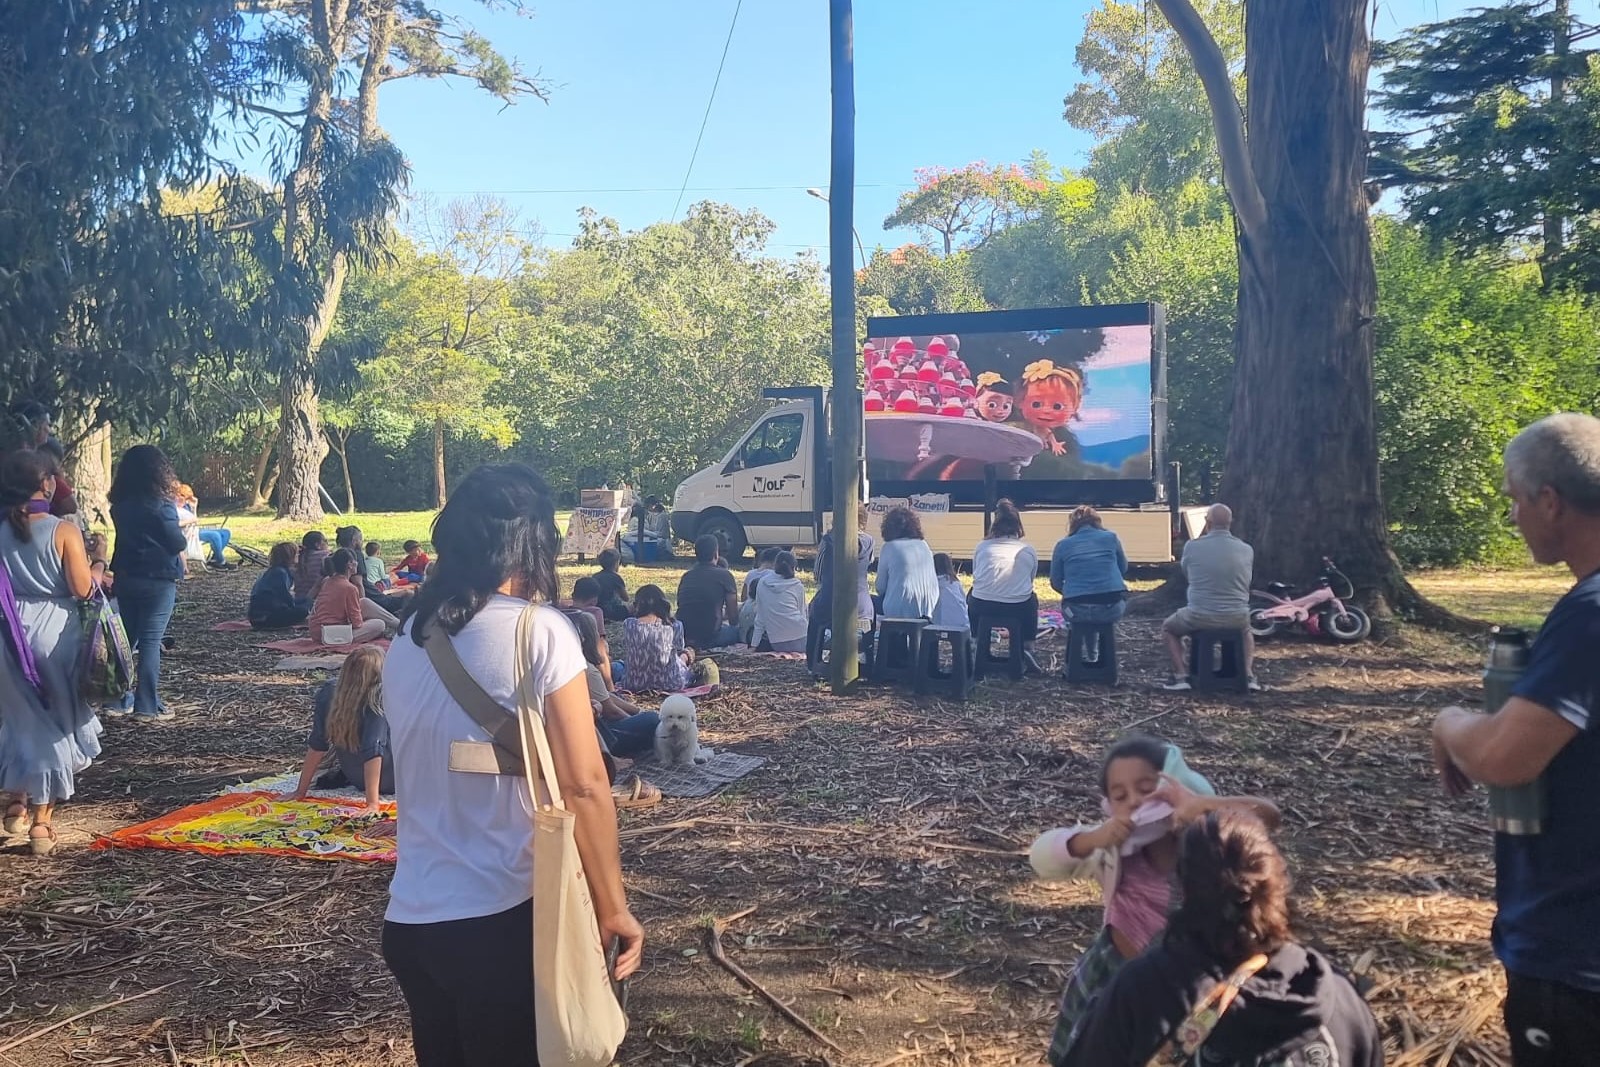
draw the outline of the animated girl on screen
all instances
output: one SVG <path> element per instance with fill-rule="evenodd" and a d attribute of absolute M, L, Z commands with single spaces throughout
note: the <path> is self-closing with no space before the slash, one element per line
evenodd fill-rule
<path fill-rule="evenodd" d="M 1084 382 L 1081 372 L 1074 368 L 1056 366 L 1051 360 L 1039 360 L 1027 365 L 1023 373 L 1018 405 L 1020 416 L 1055 456 L 1063 455 L 1066 450 L 1065 444 L 1057 437 L 1056 432 L 1077 416 L 1082 405 Z"/>
<path fill-rule="evenodd" d="M 1011 386 L 997 372 L 985 371 L 979 375 L 976 381 L 977 393 L 974 404 L 979 417 L 991 422 L 1004 423 L 1009 419 L 1013 411 L 1014 401 Z"/>

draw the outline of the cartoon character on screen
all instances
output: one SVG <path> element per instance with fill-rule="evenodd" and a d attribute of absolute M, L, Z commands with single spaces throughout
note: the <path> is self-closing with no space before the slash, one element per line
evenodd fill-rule
<path fill-rule="evenodd" d="M 1018 407 L 1020 416 L 1055 456 L 1064 455 L 1065 445 L 1055 433 L 1077 416 L 1082 405 L 1084 382 L 1082 373 L 1074 368 L 1056 366 L 1051 360 L 1039 360 L 1028 365 L 1023 372 Z"/>
<path fill-rule="evenodd" d="M 974 407 L 980 417 L 991 422 L 1004 423 L 1010 418 L 1014 405 L 1011 386 L 997 372 L 985 371 L 979 375 L 976 381 L 977 392 L 974 401 Z"/>

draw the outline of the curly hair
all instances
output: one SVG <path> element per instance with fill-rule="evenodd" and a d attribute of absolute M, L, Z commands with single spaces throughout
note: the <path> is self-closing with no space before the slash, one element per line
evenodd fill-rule
<path fill-rule="evenodd" d="M 169 459 L 159 447 L 151 444 L 139 444 L 127 449 L 118 463 L 113 482 L 107 494 L 108 500 L 113 503 L 133 502 L 141 500 L 165 500 L 173 498 L 177 477 Z"/>
<path fill-rule="evenodd" d="M 556 560 L 560 544 L 555 522 L 553 500 L 545 480 L 527 464 L 480 465 L 463 479 L 433 522 L 431 541 L 437 550 L 436 568 L 413 597 L 404 618 L 414 619 L 409 632 L 415 644 L 422 646 L 427 623 L 436 617 L 449 635 L 458 633 L 508 580 L 532 602 L 554 603 L 559 595 Z"/>
<path fill-rule="evenodd" d="M 1291 882 L 1286 863 L 1259 818 L 1240 810 L 1210 812 L 1184 829 L 1179 839 L 1178 876 L 1182 889 L 1182 903 L 1169 924 L 1168 936 L 1184 937 L 1226 968 L 1236 966 L 1254 953 L 1271 953 L 1290 940 L 1289 901 Z"/>
<path fill-rule="evenodd" d="M 881 534 L 885 542 L 906 539 L 923 540 L 924 535 L 919 516 L 909 507 L 902 505 L 890 509 L 884 517 L 881 526 Z"/>
<path fill-rule="evenodd" d="M 1068 533 L 1073 534 L 1086 527 L 1097 529 L 1103 529 L 1103 521 L 1098 511 L 1090 505 L 1080 505 L 1073 510 L 1069 516 Z"/>

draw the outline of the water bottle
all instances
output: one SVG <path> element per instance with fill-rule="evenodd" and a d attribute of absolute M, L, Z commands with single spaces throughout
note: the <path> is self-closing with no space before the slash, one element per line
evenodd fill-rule
<path fill-rule="evenodd" d="M 1491 714 L 1500 709 L 1510 697 L 1512 687 L 1525 669 L 1530 657 L 1529 639 L 1523 630 L 1505 627 L 1491 628 L 1483 680 L 1485 710 Z M 1488 787 L 1492 828 L 1497 832 L 1519 835 L 1541 834 L 1547 809 L 1545 783 L 1541 777 L 1523 785 L 1514 787 Z"/>

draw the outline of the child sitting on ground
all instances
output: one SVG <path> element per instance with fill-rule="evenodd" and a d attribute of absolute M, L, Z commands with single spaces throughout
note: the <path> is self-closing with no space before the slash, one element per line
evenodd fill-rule
<path fill-rule="evenodd" d="M 599 584 L 600 590 L 599 604 L 607 621 L 620 621 L 627 618 L 629 614 L 627 589 L 625 583 L 618 573 L 621 557 L 615 549 L 607 548 L 597 555 L 598 570 L 592 577 Z"/>
<path fill-rule="evenodd" d="M 757 615 L 755 593 L 761 582 L 773 573 L 773 567 L 780 550 L 774 546 L 762 549 L 757 555 L 755 568 L 750 571 L 741 586 L 741 602 L 738 623 L 740 641 L 748 645 L 753 644 L 752 637 Z"/>
<path fill-rule="evenodd" d="M 307 531 L 302 540 L 292 593 L 296 601 L 311 602 L 315 598 L 314 590 L 323 577 L 324 564 L 330 553 L 326 535 L 318 530 Z"/>
<path fill-rule="evenodd" d="M 1037 875 L 1044 881 L 1095 880 L 1100 884 L 1105 908 L 1104 926 L 1069 975 L 1049 1053 L 1049 1062 L 1059 1067 L 1070 1045 L 1074 1029 L 1092 1000 L 1126 961 L 1136 956 L 1164 931 L 1174 892 L 1178 831 L 1209 811 L 1233 808 L 1248 810 L 1274 829 L 1281 818 L 1272 802 L 1254 797 L 1219 797 L 1206 779 L 1188 767 L 1177 746 L 1148 736 L 1131 736 L 1118 741 L 1105 753 L 1100 774 L 1101 807 L 1107 818 L 1097 825 L 1080 824 L 1043 833 L 1030 848 L 1030 860 Z"/>
<path fill-rule="evenodd" d="M 298 553 L 297 546 L 291 542 L 279 542 L 270 551 L 268 568 L 254 584 L 249 595 L 247 617 L 253 630 L 286 629 L 306 622 L 310 606 L 308 602 L 295 600 L 293 570 Z"/>
<path fill-rule="evenodd" d="M 415 540 L 406 540 L 403 544 L 404 557 L 393 571 L 394 578 L 419 585 L 425 578 L 430 562 L 428 555 L 423 551 L 419 542 Z"/>
<path fill-rule="evenodd" d="M 355 649 L 345 660 L 336 679 L 326 682 L 316 694 L 313 716 L 299 782 L 289 799 L 305 799 L 327 752 L 333 751 L 338 766 L 315 784 L 326 789 L 353 787 L 364 789 L 367 815 L 380 813 L 380 797 L 395 793 L 388 724 L 382 713 L 381 682 L 384 651 L 373 645 Z"/>
<path fill-rule="evenodd" d="M 399 620 L 377 603 L 362 595 L 359 583 L 359 565 L 355 553 L 347 548 L 340 548 L 326 560 L 326 575 L 318 585 L 308 620 L 311 638 L 319 644 L 325 644 L 325 629 L 334 626 L 348 626 L 350 631 L 349 640 L 339 643 L 358 644 L 394 633 L 398 628 Z"/>
<path fill-rule="evenodd" d="M 639 588 L 635 598 L 633 616 L 624 620 L 624 661 L 613 663 L 613 680 L 619 686 L 624 685 L 632 692 L 679 692 L 697 684 L 716 685 L 719 680 L 718 666 L 711 660 L 697 660 L 694 651 L 686 647 L 682 623 L 673 618 L 670 604 L 661 588 L 652 584 Z"/>
<path fill-rule="evenodd" d="M 388 577 L 386 568 L 381 555 L 381 545 L 375 541 L 367 541 L 364 547 L 365 557 L 363 564 L 365 579 L 379 589 L 387 589 L 392 587 L 393 583 Z"/>
<path fill-rule="evenodd" d="M 568 613 L 579 635 L 581 647 L 587 664 L 586 675 L 591 703 L 595 709 L 597 725 L 608 752 L 617 757 L 634 758 L 653 749 L 656 727 L 659 723 L 659 713 L 643 710 L 626 698 L 616 693 L 606 679 L 606 668 L 615 668 L 606 655 L 603 633 L 589 614 L 579 611 Z"/>
<path fill-rule="evenodd" d="M 577 579 L 574 583 L 571 600 L 572 607 L 593 617 L 603 636 L 606 619 L 603 610 L 599 607 L 600 585 L 593 576 L 587 576 Z"/>
<path fill-rule="evenodd" d="M 947 553 L 936 553 L 934 557 L 934 567 L 938 582 L 939 593 L 933 617 L 932 626 L 970 629 L 970 623 L 966 593 L 956 573 L 953 558 Z"/>

